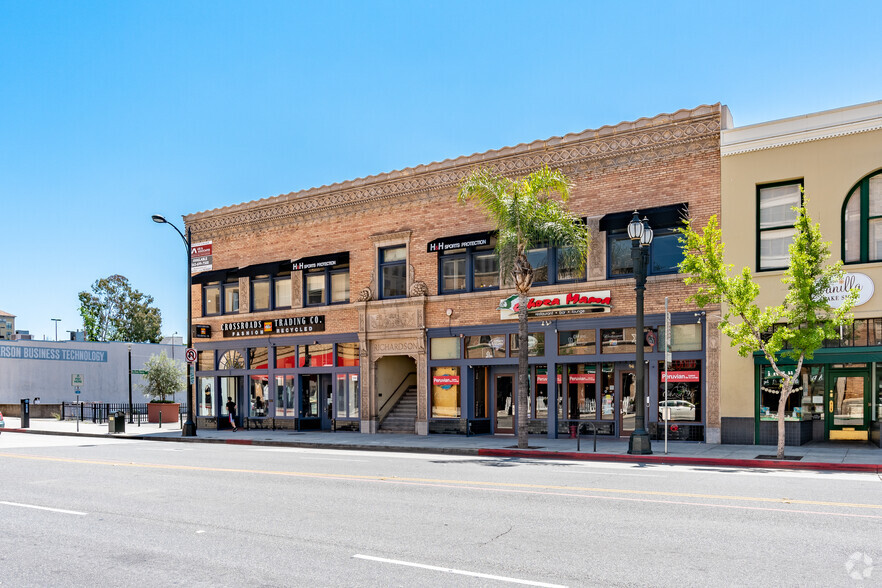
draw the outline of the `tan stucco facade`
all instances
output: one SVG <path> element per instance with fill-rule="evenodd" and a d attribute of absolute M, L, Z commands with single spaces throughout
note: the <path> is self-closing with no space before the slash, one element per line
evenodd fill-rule
<path fill-rule="evenodd" d="M 757 187 L 765 184 L 795 180 L 803 180 L 809 215 L 820 224 L 824 239 L 831 242 L 831 261 L 842 259 L 842 218 L 845 199 L 858 181 L 882 167 L 882 101 L 873 103 L 723 131 L 721 141 L 721 221 L 728 263 L 734 264 L 736 271 L 750 266 L 761 293 L 758 302 L 762 305 L 779 304 L 786 293 L 782 284 L 783 271 L 757 272 Z M 755 417 L 755 391 L 753 358 L 740 358 L 724 336 L 721 351 L 721 417 Z M 871 299 L 854 310 L 855 318 L 882 317 L 882 263 L 847 264 L 846 271 L 864 273 L 876 284 L 876 293 Z"/>

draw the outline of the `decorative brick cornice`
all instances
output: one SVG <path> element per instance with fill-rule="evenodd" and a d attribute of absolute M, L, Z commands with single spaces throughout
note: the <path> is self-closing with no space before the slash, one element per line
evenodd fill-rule
<path fill-rule="evenodd" d="M 338 214 L 340 208 L 354 206 L 353 211 L 369 210 L 393 198 L 407 201 L 437 197 L 449 193 L 474 167 L 483 166 L 501 174 L 522 175 L 546 165 L 562 169 L 567 173 L 595 173 L 691 153 L 719 150 L 721 107 L 715 104 L 675 112 L 553 138 L 391 172 L 189 215 L 184 220 L 197 238 L 254 229 L 253 224 L 274 225 L 290 222 L 293 217 L 301 222 Z"/>

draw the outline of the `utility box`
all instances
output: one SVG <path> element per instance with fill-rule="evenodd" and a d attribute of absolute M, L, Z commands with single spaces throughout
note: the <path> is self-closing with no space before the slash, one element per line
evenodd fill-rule
<path fill-rule="evenodd" d="M 21 423 L 20 426 L 22 428 L 30 428 L 29 399 L 25 398 L 26 399 L 21 399 L 20 418 Z"/>

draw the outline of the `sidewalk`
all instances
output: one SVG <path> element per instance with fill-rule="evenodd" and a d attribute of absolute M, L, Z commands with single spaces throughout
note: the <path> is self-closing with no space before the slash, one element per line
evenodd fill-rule
<path fill-rule="evenodd" d="M 797 460 L 758 459 L 758 456 L 775 455 L 776 448 L 772 446 L 732 445 L 714 445 L 690 442 L 668 442 L 668 455 L 664 455 L 664 441 L 652 441 L 653 455 L 643 456 L 627 455 L 628 439 L 597 438 L 597 452 L 593 452 L 593 436 L 582 437 L 579 452 L 576 440 L 568 438 L 550 439 L 540 436 L 531 436 L 529 450 L 517 450 L 517 439 L 511 436 L 414 435 L 386 434 L 369 435 L 350 432 L 326 432 L 278 430 L 223 431 L 200 429 L 195 437 L 181 437 L 180 422 L 165 424 L 160 428 L 155 424 L 126 424 L 126 433 L 109 434 L 107 425 L 81 421 L 77 432 L 77 421 L 60 421 L 52 419 L 31 419 L 29 429 L 20 429 L 20 419 L 6 416 L 6 428 L 0 431 L 6 434 L 22 433 L 150 440 L 173 442 L 191 442 L 312 448 L 384 451 L 486 456 L 514 458 L 548 458 L 657 464 L 835 471 L 873 472 L 882 474 L 882 449 L 870 444 L 814 444 L 787 448 L 786 456 L 801 458 Z"/>

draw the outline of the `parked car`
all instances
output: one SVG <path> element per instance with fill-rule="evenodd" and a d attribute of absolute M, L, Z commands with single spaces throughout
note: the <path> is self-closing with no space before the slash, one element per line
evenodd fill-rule
<path fill-rule="evenodd" d="M 2 412 L 0 412 L 0 428 L 4 428 L 5 426 L 5 422 L 3 418 Z"/>
<path fill-rule="evenodd" d="M 663 421 L 663 413 L 662 409 L 666 407 L 670 407 L 670 413 L 669 420 L 674 421 L 694 421 L 696 416 L 696 408 L 694 404 L 684 400 L 668 400 L 659 402 L 659 421 Z"/>

